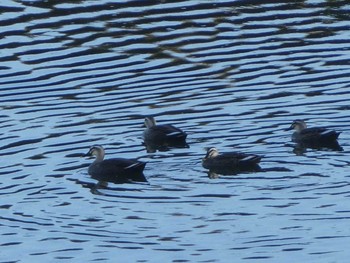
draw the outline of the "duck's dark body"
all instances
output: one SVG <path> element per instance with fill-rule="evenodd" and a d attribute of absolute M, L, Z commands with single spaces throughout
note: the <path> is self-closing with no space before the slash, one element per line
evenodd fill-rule
<path fill-rule="evenodd" d="M 311 128 L 306 128 L 299 132 L 294 132 L 292 136 L 292 141 L 299 143 L 310 143 L 315 144 L 320 143 L 328 143 L 336 141 L 338 139 L 340 132 L 339 132 L 321 127 L 315 127 Z"/>
<path fill-rule="evenodd" d="M 166 124 L 168 125 L 158 125 L 148 128 L 144 131 L 144 138 L 145 142 L 161 145 L 177 145 L 186 144 L 186 142 L 187 134 L 180 129 L 177 128 L 172 125 Z"/>
<path fill-rule="evenodd" d="M 215 157 L 211 158 L 207 158 L 203 160 L 203 167 L 207 169 L 216 169 L 220 168 L 233 169 L 246 169 L 256 165 L 260 162 L 261 158 L 260 156 L 254 155 L 250 155 L 242 153 L 221 153 L 221 154 Z"/>
<path fill-rule="evenodd" d="M 145 122 L 146 128 L 143 133 L 143 138 L 148 152 L 154 152 L 157 150 L 168 150 L 168 147 L 172 147 L 183 148 L 188 147 L 186 141 L 187 135 L 184 131 L 169 124 L 161 125 L 157 125 L 155 119 L 152 117 L 146 117 Z"/>
<path fill-rule="evenodd" d="M 103 182 L 124 183 L 133 181 L 140 182 L 147 182 L 147 181 L 143 173 L 146 163 L 133 159 L 117 158 L 104 160 L 105 153 L 103 147 L 99 145 L 94 145 L 96 146 L 91 147 L 89 151 L 85 156 L 96 156 L 95 161 L 90 165 L 88 169 L 88 173 L 95 179 Z"/>
<path fill-rule="evenodd" d="M 100 162 L 94 163 L 90 165 L 88 171 L 91 176 L 95 179 L 102 181 L 117 183 L 123 183 L 131 181 L 142 182 L 147 182 L 147 181 L 143 173 L 146 163 L 135 160 L 126 159 L 120 158 L 116 158 L 114 159 L 110 159 L 104 160 Z"/>
<path fill-rule="evenodd" d="M 339 136 L 340 132 L 336 132 L 336 131 L 328 128 L 322 127 L 315 127 L 307 128 L 306 123 L 302 120 L 295 120 L 291 126 L 288 130 L 295 129 L 295 131 L 292 135 L 292 141 L 298 144 L 296 146 L 297 149 L 308 148 L 312 148 L 316 149 L 327 148 L 334 150 L 342 150 L 337 140 Z"/>
<path fill-rule="evenodd" d="M 257 155 L 252 154 L 248 154 L 237 152 L 231 152 L 223 153 L 219 154 L 218 151 L 211 155 L 211 149 L 209 149 L 207 154 L 205 158 L 203 158 L 202 163 L 203 167 L 210 170 L 210 172 L 213 172 L 221 174 L 235 174 L 241 172 L 255 171 L 259 171 L 260 169 L 259 163 L 262 157 Z"/>

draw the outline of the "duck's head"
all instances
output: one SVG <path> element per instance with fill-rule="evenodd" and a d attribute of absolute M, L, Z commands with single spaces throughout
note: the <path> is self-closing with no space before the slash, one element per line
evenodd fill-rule
<path fill-rule="evenodd" d="M 96 156 L 96 159 L 103 160 L 105 153 L 104 148 L 100 145 L 95 145 L 90 148 L 89 152 L 84 155 L 85 157 L 90 156 Z"/>
<path fill-rule="evenodd" d="M 214 147 L 209 147 L 211 148 L 207 148 L 207 152 L 205 157 L 203 158 L 205 159 L 209 158 L 213 158 L 219 155 L 219 151 Z"/>
<path fill-rule="evenodd" d="M 291 130 L 293 129 L 298 132 L 302 131 L 303 129 L 307 128 L 307 126 L 305 122 L 306 121 L 300 120 L 294 120 L 290 127 L 286 130 Z"/>
<path fill-rule="evenodd" d="M 146 128 L 150 128 L 154 126 L 156 126 L 156 121 L 154 117 L 150 116 L 149 116 L 145 118 L 145 122 L 144 123 L 146 127 Z"/>

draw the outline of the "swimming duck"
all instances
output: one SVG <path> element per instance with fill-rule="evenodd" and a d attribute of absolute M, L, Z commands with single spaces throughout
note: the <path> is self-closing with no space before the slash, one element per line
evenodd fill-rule
<path fill-rule="evenodd" d="M 166 151 L 167 146 L 176 147 L 188 147 L 186 140 L 187 135 L 184 131 L 169 124 L 161 125 L 157 125 L 156 121 L 154 117 L 146 117 L 144 122 L 146 127 L 143 133 L 143 138 L 148 150 L 153 153 L 157 149 L 165 149 Z"/>
<path fill-rule="evenodd" d="M 326 145 L 337 143 L 337 140 L 340 133 L 334 130 L 322 127 L 317 127 L 307 128 L 305 121 L 301 120 L 295 120 L 287 130 L 291 130 L 293 129 L 296 131 L 292 135 L 292 140 L 293 142 L 305 144 L 305 146 L 328 146 Z"/>
<path fill-rule="evenodd" d="M 94 162 L 90 165 L 88 169 L 88 173 L 95 179 L 101 181 L 117 183 L 124 183 L 132 181 L 143 182 L 147 182 L 147 181 L 143 173 L 146 163 L 131 159 L 117 158 L 104 160 L 105 152 L 103 147 L 99 145 L 96 145 L 91 147 L 88 153 L 83 156 L 95 156 L 96 158 Z"/>
<path fill-rule="evenodd" d="M 258 164 L 261 160 L 262 157 L 257 155 L 252 154 L 248 154 L 237 152 L 233 152 L 221 153 L 215 148 L 214 147 L 207 149 L 206 156 L 202 160 L 202 166 L 207 169 L 213 172 L 221 174 L 235 174 L 239 172 L 248 171 L 259 171 L 260 169 Z"/>

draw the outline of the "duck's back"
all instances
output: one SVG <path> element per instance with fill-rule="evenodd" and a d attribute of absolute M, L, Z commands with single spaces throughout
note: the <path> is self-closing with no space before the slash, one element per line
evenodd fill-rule
<path fill-rule="evenodd" d="M 117 183 L 121 183 L 129 181 L 148 182 L 143 174 L 146 163 L 135 160 L 120 158 L 116 158 L 114 159 L 110 159 L 104 160 L 98 163 L 91 164 L 88 171 L 91 176 L 96 179 L 102 181 L 112 182 Z"/>
<path fill-rule="evenodd" d="M 144 131 L 144 137 L 145 141 L 148 141 L 161 144 L 164 143 L 168 142 L 170 143 L 183 142 L 186 140 L 187 134 L 180 129 L 175 127 L 172 125 L 167 124 L 165 125 L 158 125 L 148 128 Z"/>
<path fill-rule="evenodd" d="M 299 132 L 295 132 L 292 137 L 293 141 L 298 142 L 315 142 L 313 143 L 322 142 L 336 141 L 340 133 L 333 130 L 321 127 L 314 127 L 312 128 L 307 128 L 298 133 Z"/>
<path fill-rule="evenodd" d="M 238 152 L 231 152 L 229 153 L 223 153 L 213 158 L 207 158 L 203 160 L 203 164 L 204 168 L 210 169 L 215 168 L 231 168 L 233 169 L 246 168 L 257 165 L 260 162 L 261 158 L 260 156 L 251 154 L 247 154 Z"/>

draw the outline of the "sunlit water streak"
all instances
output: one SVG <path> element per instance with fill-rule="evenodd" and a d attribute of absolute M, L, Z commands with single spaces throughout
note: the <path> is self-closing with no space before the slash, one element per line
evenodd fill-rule
<path fill-rule="evenodd" d="M 1 228 L 1 262 L 112 261 L 118 258 L 132 262 L 225 262 L 234 257 L 236 261 L 291 262 L 346 262 L 348 254 L 350 209 L 346 201 L 350 194 L 348 169 L 349 163 L 349 56 L 348 5 L 342 2 L 306 1 L 291 3 L 228 1 L 187 1 L 147 3 L 143 1 L 126 1 L 119 3 L 104 1 L 55 2 L 6 0 L 1 3 L 1 13 L 0 122 Z M 147 162 L 145 173 L 149 183 L 115 185 L 98 183 L 87 174 L 87 166 L 92 161 L 80 157 L 94 144 L 102 144 L 108 157 L 138 158 Z M 263 155 L 262 171 L 210 179 L 201 162 L 209 145 L 224 151 L 236 150 Z M 344 151 L 308 150 L 296 155 L 286 128 L 296 118 L 303 118 L 312 126 L 328 126 L 342 132 L 339 141 Z M 147 153 L 142 141 L 144 115 L 155 115 L 159 123 L 171 123 L 187 132 L 190 148 L 175 149 L 165 152 Z"/>

